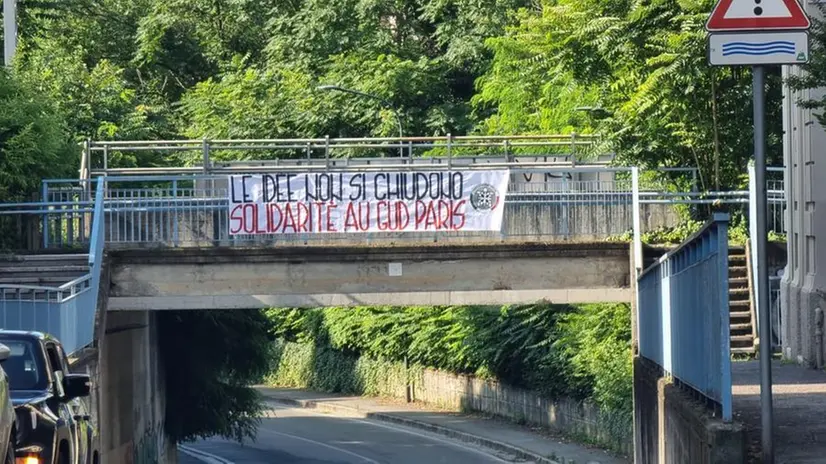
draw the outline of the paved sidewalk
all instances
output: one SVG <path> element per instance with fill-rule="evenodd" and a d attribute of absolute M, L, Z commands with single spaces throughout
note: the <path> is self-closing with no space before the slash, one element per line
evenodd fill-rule
<path fill-rule="evenodd" d="M 774 361 L 772 365 L 773 393 L 775 463 L 780 464 L 826 464 L 826 372 Z M 734 418 L 744 424 L 747 435 L 747 444 L 752 462 L 759 463 L 761 430 L 760 371 L 758 361 L 732 362 L 733 398 L 733 408 Z"/>
<path fill-rule="evenodd" d="M 571 443 L 549 433 L 540 434 L 526 427 L 495 419 L 443 410 L 419 403 L 409 404 L 399 400 L 337 395 L 296 389 L 257 387 L 269 402 L 312 408 L 357 417 L 362 417 L 414 427 L 463 441 L 480 445 L 513 455 L 519 459 L 545 464 L 557 463 L 586 464 L 623 464 L 631 461 L 612 456 L 601 450 Z"/>

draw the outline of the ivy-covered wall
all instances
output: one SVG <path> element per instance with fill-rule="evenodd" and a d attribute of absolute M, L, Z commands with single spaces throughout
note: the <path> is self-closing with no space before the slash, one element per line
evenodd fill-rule
<path fill-rule="evenodd" d="M 578 414 L 593 427 L 565 429 L 561 423 L 543 422 L 541 409 L 531 413 L 537 418 L 527 421 L 566 430 L 581 439 L 622 452 L 629 451 L 632 402 L 631 393 L 630 308 L 624 304 L 563 305 L 536 304 L 516 307 L 496 307 L 332 308 L 312 310 L 275 309 L 267 311 L 278 341 L 273 345 L 271 370 L 267 377 L 269 384 L 355 394 L 403 397 L 408 380 L 414 385 L 414 396 L 434 402 L 456 403 L 455 392 L 446 391 L 434 392 L 427 376 L 452 376 L 452 382 L 481 382 L 496 399 L 491 401 L 466 397 L 464 407 L 495 413 L 520 421 L 530 419 L 501 413 L 503 399 L 518 389 L 544 402 L 545 412 L 564 404 L 568 414 Z M 405 357 L 411 367 L 405 368 Z"/>

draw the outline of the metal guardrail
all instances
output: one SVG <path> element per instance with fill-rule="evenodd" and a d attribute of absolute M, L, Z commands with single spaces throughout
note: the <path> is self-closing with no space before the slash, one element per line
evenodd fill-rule
<path fill-rule="evenodd" d="M 455 164 L 469 166 L 479 163 L 496 163 L 492 156 L 512 161 L 518 155 L 541 155 L 542 163 L 577 164 L 579 155 L 593 148 L 600 138 L 594 135 L 574 134 L 559 135 L 493 136 L 462 136 L 382 138 L 334 138 L 214 140 L 120 141 L 88 141 L 84 143 L 79 177 L 86 180 L 92 175 L 125 175 L 178 174 L 243 172 L 262 168 L 275 169 L 325 169 L 368 168 L 381 165 L 386 169 L 404 168 L 413 165 L 443 166 L 449 169 Z M 181 158 L 181 167 L 147 167 L 117 168 L 110 166 L 110 155 L 116 152 L 151 152 L 164 153 Z M 613 154 L 600 157 L 603 164 L 612 159 Z M 250 157 L 255 161 L 235 161 Z"/>
<path fill-rule="evenodd" d="M 509 220 L 501 236 L 571 239 L 601 239 L 633 230 L 633 185 L 631 168 L 600 166 L 544 166 L 532 168 L 510 164 L 512 179 L 506 199 Z M 119 224 L 133 224 L 110 229 L 108 239 L 114 242 L 144 241 L 150 236 L 159 237 L 163 243 L 181 244 L 176 228 L 190 229 L 188 224 L 212 211 L 218 215 L 210 220 L 224 230 L 226 223 L 226 175 L 186 175 L 142 176 L 107 176 L 107 213 L 118 217 Z M 694 169 L 669 169 L 645 172 L 640 177 L 640 200 L 645 218 L 644 229 L 675 225 L 677 214 L 662 205 L 681 203 L 710 203 L 716 200 L 698 192 L 670 192 L 661 190 L 666 182 L 662 178 L 676 173 L 693 177 Z M 47 219 L 51 221 L 60 220 L 55 211 L 65 210 L 66 222 L 79 221 L 74 227 L 57 227 L 65 235 L 82 228 L 76 213 L 87 211 L 88 204 L 76 199 L 88 197 L 88 184 L 96 182 L 65 179 L 44 181 L 43 196 L 50 201 L 73 201 L 75 211 L 65 206 L 53 206 Z M 61 235 L 52 230 L 48 235 L 48 244 L 63 242 Z M 299 237 L 282 237 L 281 240 L 305 242 Z M 386 236 L 406 241 L 413 237 Z M 206 231 L 197 236 L 221 235 Z M 381 239 L 380 235 L 372 234 L 367 239 Z M 140 230 L 148 227 L 157 231 L 150 233 Z M 185 224 L 173 219 L 170 215 L 179 217 Z M 446 234 L 438 234 L 432 239 L 439 241 L 440 237 Z M 337 236 L 327 235 L 325 241 Z M 350 233 L 343 238 L 355 237 Z M 745 196 L 745 191 L 735 195 Z M 171 231 L 157 230 L 165 227 Z"/>
<path fill-rule="evenodd" d="M 640 355 L 656 363 L 680 385 L 702 395 L 719 409 L 724 420 L 730 421 L 732 417 L 728 279 L 728 214 L 715 213 L 712 219 L 698 232 L 641 273 L 638 279 L 638 327 Z"/>
<path fill-rule="evenodd" d="M 167 176 L 114 176 L 105 178 L 105 215 L 107 224 L 106 241 L 110 244 L 185 246 L 190 245 L 299 244 L 349 241 L 366 242 L 382 241 L 409 242 L 459 241 L 485 238 L 498 240 L 517 237 L 527 239 L 594 240 L 625 233 L 633 229 L 633 177 L 631 168 L 580 167 L 574 168 L 512 168 L 510 189 L 505 199 L 505 225 L 500 233 L 472 232 L 305 234 L 292 234 L 273 236 L 229 236 L 228 177 L 223 175 Z M 74 209 L 50 203 L 48 213 L 35 209 L 25 211 L 31 214 L 41 214 L 49 226 L 43 247 L 66 246 L 68 231 L 82 230 L 80 223 L 83 213 L 88 212 L 88 202 L 76 201 Z M 87 197 L 88 185 L 99 181 L 93 178 L 88 181 L 66 180 L 44 180 L 44 196 L 50 200 Z M 657 225 L 667 222 L 671 216 L 652 214 L 648 222 Z M 666 206 L 649 205 L 643 209 L 668 211 Z M 14 214 L 16 209 L 10 208 L 5 213 Z M 0 218 L 5 212 L 0 205 Z"/>
<path fill-rule="evenodd" d="M 164 245 L 170 246 L 255 243 L 304 244 L 322 241 L 339 243 L 343 240 L 412 242 L 454 240 L 478 238 L 499 239 L 514 238 L 552 240 L 600 240 L 634 231 L 632 168 L 604 166 L 569 166 L 547 165 L 532 167 L 510 164 L 511 180 L 506 199 L 506 215 L 502 233 L 447 233 L 290 235 L 271 237 L 228 237 L 226 174 L 143 176 L 106 176 L 105 218 L 110 225 L 106 233 L 107 243 Z M 47 201 L 0 205 L 0 226 L 6 224 L 10 230 L 5 239 L 18 236 L 18 242 L 29 244 L 17 248 L 32 248 L 32 241 L 39 241 L 42 248 L 85 248 L 89 245 L 91 216 L 97 178 L 87 180 L 67 179 L 43 180 L 42 196 Z M 680 219 L 673 205 L 727 204 L 730 208 L 747 207 L 749 191 L 719 192 L 675 191 L 670 183 L 674 175 L 690 180 L 697 172 L 693 169 L 642 171 L 639 176 L 640 232 L 677 225 Z"/>

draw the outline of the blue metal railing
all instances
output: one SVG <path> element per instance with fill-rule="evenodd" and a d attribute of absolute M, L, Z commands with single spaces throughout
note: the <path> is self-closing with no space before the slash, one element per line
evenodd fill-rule
<path fill-rule="evenodd" d="M 729 307 L 728 282 L 728 214 L 715 213 L 712 219 L 697 233 L 642 272 L 638 278 L 638 327 L 640 355 L 654 362 L 681 384 L 704 396 L 719 406 L 724 420 L 731 420 L 732 415 Z"/>
<path fill-rule="evenodd" d="M 538 166 L 529 168 L 518 166 L 511 168 L 512 181 L 505 199 L 505 216 L 502 230 L 498 233 L 442 233 L 288 234 L 268 237 L 228 235 L 227 175 L 210 174 L 190 175 L 139 175 L 106 177 L 106 193 L 107 243 L 133 246 L 242 245 L 246 243 L 274 245 L 353 241 L 368 242 L 387 240 L 398 242 L 444 241 L 474 239 L 521 238 L 525 239 L 598 240 L 634 231 L 634 208 L 642 209 L 642 231 L 675 225 L 679 219 L 669 206 L 675 204 L 693 204 L 717 202 L 738 203 L 746 201 L 747 192 L 663 191 L 661 176 L 671 174 L 663 170 L 646 171 L 645 176 L 639 176 L 639 202 L 634 205 L 633 168 L 602 166 Z M 46 199 L 56 203 L 49 207 L 49 234 L 44 239 L 50 246 L 59 247 L 77 219 L 76 211 L 88 211 L 88 188 L 76 179 L 43 180 Z"/>
<path fill-rule="evenodd" d="M 19 285 L 0 285 L 0 326 L 5 329 L 14 330 L 29 330 L 47 333 L 58 338 L 62 343 L 67 353 L 73 353 L 94 342 L 94 331 L 105 239 L 104 200 L 104 182 L 97 185 L 93 211 L 91 219 L 90 246 L 88 257 L 89 273 L 58 287 Z"/>
<path fill-rule="evenodd" d="M 107 224 L 106 244 L 138 246 L 206 246 L 210 245 L 237 246 L 247 244 L 298 244 L 327 242 L 339 243 L 347 241 L 369 242 L 390 240 L 396 242 L 446 241 L 470 239 L 495 239 L 519 237 L 533 239 L 559 237 L 563 239 L 600 239 L 629 232 L 633 226 L 633 192 L 631 181 L 633 169 L 625 167 L 545 167 L 528 169 L 511 169 L 513 181 L 505 200 L 505 219 L 502 231 L 486 233 L 464 232 L 405 233 L 289 234 L 274 236 L 229 236 L 227 175 L 105 176 L 106 187 L 104 212 Z M 88 212 L 93 198 L 81 181 L 70 179 L 43 180 L 45 198 L 50 202 L 42 222 L 48 223 L 43 245 L 60 249 L 68 242 L 65 237 L 81 231 L 78 213 Z M 0 205 L 0 217 L 17 213 L 8 205 Z M 74 243 L 88 243 L 88 236 L 75 238 Z M 570 175 L 581 176 L 588 180 L 570 180 Z M 664 209 L 668 206 L 651 205 L 650 209 Z M 667 217 L 654 225 L 666 225 Z M 24 210 L 29 214 L 37 208 Z M 658 219 L 667 215 L 652 215 Z"/>
<path fill-rule="evenodd" d="M 505 199 L 505 213 L 502 231 L 498 233 L 479 233 L 457 232 L 443 233 L 289 234 L 266 237 L 258 236 L 228 236 L 227 176 L 213 174 L 185 175 L 106 176 L 104 215 L 107 223 L 106 243 L 122 246 L 236 246 L 246 244 L 286 245 L 293 244 L 392 241 L 396 242 L 447 241 L 482 239 L 600 240 L 639 229 L 640 233 L 659 228 L 677 225 L 679 218 L 669 206 L 723 203 L 736 207 L 749 201 L 747 191 L 720 192 L 666 191 L 657 179 L 669 172 L 647 171 L 639 176 L 638 197 L 633 186 L 633 168 L 601 166 L 564 167 L 556 166 L 512 167 L 512 181 Z M 21 223 L 41 237 L 42 248 L 89 248 L 91 220 L 98 178 L 86 180 L 68 179 L 43 180 L 43 203 L 0 204 L 0 225 L 9 223 L 22 231 Z M 640 211 L 635 225 L 635 207 Z"/>

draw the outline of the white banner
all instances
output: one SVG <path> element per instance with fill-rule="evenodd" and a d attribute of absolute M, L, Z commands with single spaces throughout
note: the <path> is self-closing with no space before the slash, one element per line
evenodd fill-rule
<path fill-rule="evenodd" d="M 229 176 L 229 227 L 231 235 L 311 233 L 471 231 L 497 231 L 501 229 L 509 174 L 507 170 L 492 171 L 388 172 L 308 173 L 304 174 L 282 173 Z"/>

